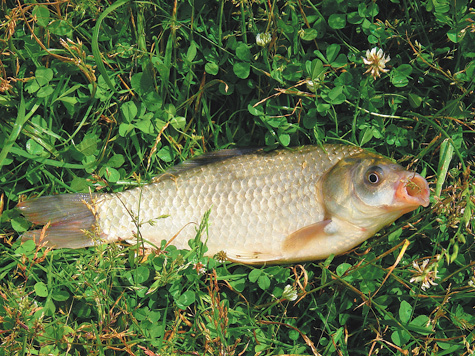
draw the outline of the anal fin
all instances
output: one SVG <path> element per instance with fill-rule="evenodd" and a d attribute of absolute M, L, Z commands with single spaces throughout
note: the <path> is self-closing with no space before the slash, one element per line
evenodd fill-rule
<path fill-rule="evenodd" d="M 230 250 L 226 250 L 226 259 L 231 262 L 235 262 L 240 263 L 253 265 L 272 264 L 278 263 L 283 260 L 283 256 L 269 253 L 265 253 L 257 251 L 244 252 L 240 251 L 238 252 Z"/>

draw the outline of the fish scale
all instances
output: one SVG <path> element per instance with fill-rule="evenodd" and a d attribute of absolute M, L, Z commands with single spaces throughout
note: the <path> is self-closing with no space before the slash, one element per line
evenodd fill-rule
<path fill-rule="evenodd" d="M 45 197 L 20 203 L 18 207 L 29 220 L 37 224 L 52 223 L 46 234 L 45 242 L 56 247 L 83 247 L 95 244 L 83 230 L 94 230 L 104 242 L 123 240 L 136 243 L 138 234 L 152 245 L 159 246 L 161 241 L 174 238 L 172 243 L 179 248 L 187 248 L 189 239 L 193 239 L 205 212 L 211 209 L 207 239 L 208 255 L 212 256 L 223 250 L 229 260 L 253 264 L 308 261 L 344 252 L 365 240 L 385 225 L 421 205 L 427 206 L 429 202 L 429 189 L 426 180 L 416 173 L 407 171 L 384 157 L 348 145 L 325 145 L 324 147 L 306 146 L 296 149 L 278 150 L 266 153 L 262 150 L 227 150 L 205 155 L 179 165 L 160 176 L 150 184 L 115 194 L 76 194 Z M 41 229 L 24 233 L 23 239 L 40 239 Z M 405 189 L 410 182 L 411 188 Z"/>

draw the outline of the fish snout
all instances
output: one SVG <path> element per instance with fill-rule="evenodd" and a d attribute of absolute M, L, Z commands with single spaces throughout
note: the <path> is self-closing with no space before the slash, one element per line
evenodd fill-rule
<path fill-rule="evenodd" d="M 408 172 L 406 171 L 398 182 L 395 194 L 395 199 L 397 202 L 416 207 L 421 205 L 425 207 L 429 205 L 430 190 L 426 179 L 417 173 L 413 172 Z"/>

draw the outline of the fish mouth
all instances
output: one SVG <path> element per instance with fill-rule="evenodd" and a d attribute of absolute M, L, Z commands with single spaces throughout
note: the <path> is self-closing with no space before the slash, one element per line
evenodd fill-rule
<path fill-rule="evenodd" d="M 395 198 L 396 202 L 406 205 L 413 208 L 411 210 L 421 205 L 425 207 L 429 205 L 430 190 L 427 181 L 421 176 L 417 173 L 407 172 L 403 172 L 405 173 L 398 182 L 395 194 Z"/>

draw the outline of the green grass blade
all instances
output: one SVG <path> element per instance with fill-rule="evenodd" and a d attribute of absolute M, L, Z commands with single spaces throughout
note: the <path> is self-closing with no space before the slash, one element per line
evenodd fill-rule
<path fill-rule="evenodd" d="M 442 187 L 446 179 L 447 173 L 451 162 L 454 155 L 454 148 L 453 144 L 450 139 L 446 139 L 441 143 L 440 147 L 439 166 L 438 165 L 437 179 L 435 193 L 435 197 L 440 197 L 441 191 L 442 191 Z"/>
<path fill-rule="evenodd" d="M 91 45 L 92 50 L 95 62 L 99 71 L 104 78 L 107 84 L 112 91 L 117 92 L 105 68 L 99 48 L 99 34 L 102 22 L 107 16 L 121 6 L 129 2 L 131 0 L 119 0 L 105 10 L 98 19 L 96 24 L 94 27 Z"/>
<path fill-rule="evenodd" d="M 22 130 L 23 126 L 36 111 L 40 105 L 37 99 L 35 103 L 29 113 L 25 115 L 25 103 L 23 95 L 23 91 L 22 93 L 18 110 L 17 117 L 13 126 L 13 128 L 0 153 L 0 169 L 4 164 L 5 160 L 7 156 L 12 150 L 13 146 L 16 141 Z"/>

